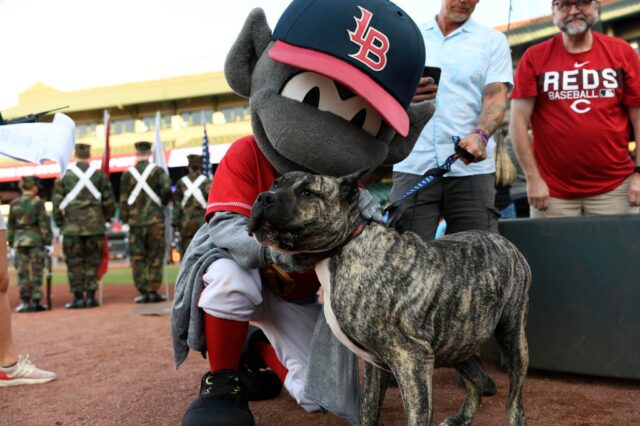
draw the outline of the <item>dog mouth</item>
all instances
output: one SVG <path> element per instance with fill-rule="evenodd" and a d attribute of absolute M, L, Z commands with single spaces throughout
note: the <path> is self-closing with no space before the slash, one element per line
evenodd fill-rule
<path fill-rule="evenodd" d="M 271 246 L 280 250 L 291 251 L 295 249 L 297 240 L 299 239 L 301 229 L 304 229 L 304 225 L 291 227 L 290 225 L 280 224 L 273 220 L 265 217 L 263 214 L 252 215 L 252 217 L 247 228 L 249 234 L 254 236 L 260 244 Z"/>

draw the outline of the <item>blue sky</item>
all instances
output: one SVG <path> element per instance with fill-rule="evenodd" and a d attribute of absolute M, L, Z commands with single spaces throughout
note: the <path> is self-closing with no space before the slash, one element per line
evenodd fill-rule
<path fill-rule="evenodd" d="M 0 110 L 14 106 L 18 103 L 17 95 L 39 81 L 63 91 L 221 70 L 228 48 L 233 42 L 249 11 L 256 7 L 262 7 L 272 28 L 291 0 L 108 0 L 0 0 L 0 53 L 2 57 L 0 79 Z M 509 0 L 480 0 L 473 18 L 486 25 L 495 26 L 508 23 Z M 440 8 L 441 0 L 395 0 L 418 24 L 432 18 Z M 512 22 L 549 14 L 551 4 L 546 0 L 512 0 Z"/>

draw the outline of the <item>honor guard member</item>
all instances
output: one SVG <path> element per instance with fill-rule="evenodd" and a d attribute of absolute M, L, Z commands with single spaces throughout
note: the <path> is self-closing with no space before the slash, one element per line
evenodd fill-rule
<path fill-rule="evenodd" d="M 17 278 L 22 304 L 17 308 L 16 312 L 39 311 L 46 310 L 46 306 L 41 303 L 42 297 L 42 290 L 43 272 L 45 264 L 45 257 L 51 250 L 52 235 L 50 219 L 45 210 L 44 203 L 38 196 L 38 182 L 35 176 L 22 177 L 19 185 L 22 195 L 11 203 L 8 224 L 8 243 L 15 251 L 15 263 L 17 271 Z"/>
<path fill-rule="evenodd" d="M 122 221 L 129 224 L 129 252 L 135 285 L 140 295 L 133 300 L 137 303 L 152 303 L 167 300 L 157 292 L 161 285 L 163 273 L 163 263 L 165 252 L 165 231 L 163 206 L 167 205 L 171 198 L 170 181 L 166 172 L 148 160 L 151 154 L 151 142 L 142 141 L 135 143 L 136 155 L 136 165 L 124 172 L 121 178 L 120 205 L 120 213 Z"/>
<path fill-rule="evenodd" d="M 76 164 L 70 166 L 63 176 L 55 181 L 53 199 L 53 217 L 63 236 L 63 251 L 67 267 L 70 291 L 74 296 L 73 300 L 64 306 L 69 309 L 99 306 L 99 304 L 94 295 L 98 286 L 98 272 L 104 247 L 105 224 L 115 214 L 115 203 L 112 188 L 108 177 L 99 169 L 89 163 L 90 145 L 84 144 L 75 144 Z"/>
<path fill-rule="evenodd" d="M 174 201 L 172 223 L 175 230 L 179 232 L 181 240 L 180 249 L 181 258 L 185 252 L 197 230 L 204 224 L 204 218 L 207 205 L 207 199 L 211 182 L 209 178 L 202 174 L 202 155 L 191 154 L 187 156 L 188 162 L 188 175 L 184 176 L 177 184 Z"/>

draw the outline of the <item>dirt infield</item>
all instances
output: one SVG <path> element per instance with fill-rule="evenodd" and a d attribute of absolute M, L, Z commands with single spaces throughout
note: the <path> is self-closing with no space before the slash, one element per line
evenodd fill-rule
<path fill-rule="evenodd" d="M 29 352 L 36 365 L 57 372 L 59 379 L 49 384 L 0 389 L 0 425 L 25 426 L 48 425 L 179 425 L 184 412 L 197 393 L 200 377 L 207 367 L 207 362 L 194 353 L 177 372 L 172 362 L 168 315 L 142 316 L 133 312 L 138 306 L 130 302 L 136 294 L 132 287 L 111 285 L 105 287 L 105 305 L 95 309 L 69 311 L 62 307 L 71 298 L 65 287 L 58 285 L 54 287 L 54 310 L 40 313 L 13 314 L 14 334 L 18 350 L 22 353 Z M 625 381 L 531 371 L 525 384 L 525 407 L 530 425 L 640 425 L 640 381 Z M 306 414 L 284 391 L 276 400 L 250 404 L 258 425 L 347 425 L 332 415 Z M 434 420 L 438 423 L 457 410 L 463 398 L 463 391 L 456 386 L 456 374 L 451 370 L 437 370 L 434 381 Z M 499 386 L 497 396 L 484 399 L 475 419 L 475 426 L 506 425 L 505 402 L 508 385 L 507 375 L 489 366 L 488 370 Z M 397 389 L 390 389 L 385 402 L 383 418 L 384 425 L 404 425 L 402 406 Z M 12 284 L 10 290 L 12 307 L 18 304 L 17 288 Z"/>

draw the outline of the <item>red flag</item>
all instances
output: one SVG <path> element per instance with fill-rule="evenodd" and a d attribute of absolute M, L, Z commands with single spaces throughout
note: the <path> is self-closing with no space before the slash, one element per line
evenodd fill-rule
<path fill-rule="evenodd" d="M 105 132 L 105 148 L 103 154 L 101 170 L 103 171 L 108 178 L 110 175 L 109 167 L 110 157 L 110 147 L 109 143 L 111 119 L 109 113 L 105 110 L 104 114 Z M 98 271 L 98 280 L 102 279 L 108 268 L 109 255 L 108 242 L 108 236 L 106 232 L 104 235 L 103 249 L 103 253 L 100 265 Z"/>

